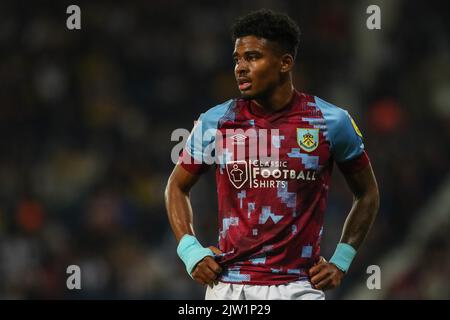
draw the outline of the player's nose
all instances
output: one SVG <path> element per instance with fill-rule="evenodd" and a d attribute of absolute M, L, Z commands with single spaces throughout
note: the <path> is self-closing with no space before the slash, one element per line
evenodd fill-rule
<path fill-rule="evenodd" d="M 240 62 L 236 64 L 235 69 L 236 78 L 246 76 L 249 71 L 248 64 L 244 61 L 240 61 Z"/>

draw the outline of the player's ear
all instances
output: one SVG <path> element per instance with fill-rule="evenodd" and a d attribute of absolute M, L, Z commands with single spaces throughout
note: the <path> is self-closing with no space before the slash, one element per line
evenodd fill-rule
<path fill-rule="evenodd" d="M 284 73 L 289 72 L 292 70 L 294 63 L 294 59 L 292 55 L 290 54 L 283 54 L 281 58 L 281 65 L 280 72 Z"/>

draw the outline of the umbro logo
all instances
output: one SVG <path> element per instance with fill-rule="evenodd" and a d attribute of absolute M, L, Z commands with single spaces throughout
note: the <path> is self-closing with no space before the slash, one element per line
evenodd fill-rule
<path fill-rule="evenodd" d="M 232 141 L 233 139 L 233 145 L 245 145 L 245 139 L 248 137 L 242 134 L 236 134 L 232 136 L 231 137 Z"/>

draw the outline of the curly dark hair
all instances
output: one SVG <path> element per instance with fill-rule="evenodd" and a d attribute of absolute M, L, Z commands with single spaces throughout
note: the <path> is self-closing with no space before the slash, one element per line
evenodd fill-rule
<path fill-rule="evenodd" d="M 271 10 L 265 9 L 260 9 L 260 10 L 252 12 L 237 19 L 233 25 L 231 30 L 232 34 L 232 40 L 234 41 L 238 38 L 250 35 L 252 35 L 272 41 L 276 43 L 286 52 L 290 54 L 295 58 L 297 54 L 297 50 L 300 40 L 300 30 L 298 26 L 290 17 L 285 14 L 277 13 Z"/>

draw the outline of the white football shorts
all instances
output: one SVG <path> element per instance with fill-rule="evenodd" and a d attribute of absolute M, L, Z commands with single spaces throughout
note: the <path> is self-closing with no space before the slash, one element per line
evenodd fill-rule
<path fill-rule="evenodd" d="M 315 289 L 312 287 L 310 282 L 306 280 L 301 280 L 280 285 L 259 285 L 237 284 L 218 282 L 218 284 L 212 287 L 208 286 L 206 291 L 205 300 L 325 300 L 325 295 L 323 291 Z"/>

